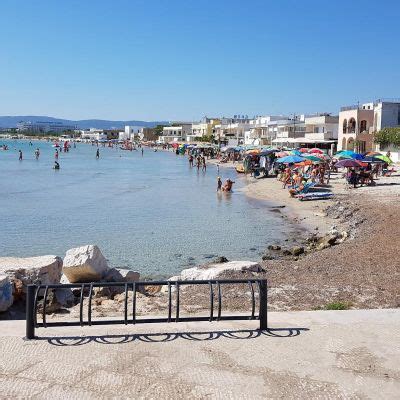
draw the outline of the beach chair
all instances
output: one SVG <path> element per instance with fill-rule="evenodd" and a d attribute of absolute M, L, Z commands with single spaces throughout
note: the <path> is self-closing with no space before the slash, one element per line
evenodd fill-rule
<path fill-rule="evenodd" d="M 308 182 L 310 183 L 306 183 L 301 191 L 297 191 L 299 192 L 296 194 L 296 196 L 308 193 L 310 189 L 316 185 L 316 183 L 314 182 Z"/>

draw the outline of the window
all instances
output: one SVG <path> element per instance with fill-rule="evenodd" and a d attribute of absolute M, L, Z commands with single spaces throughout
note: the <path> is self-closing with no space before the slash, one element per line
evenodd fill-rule
<path fill-rule="evenodd" d="M 343 124 L 343 133 L 347 133 L 347 119 L 344 119 Z"/>
<path fill-rule="evenodd" d="M 352 118 L 349 120 L 348 133 L 355 133 L 356 127 L 356 122 L 354 118 Z"/>
<path fill-rule="evenodd" d="M 366 120 L 362 120 L 360 123 L 360 133 L 366 131 L 367 129 L 367 122 Z"/>

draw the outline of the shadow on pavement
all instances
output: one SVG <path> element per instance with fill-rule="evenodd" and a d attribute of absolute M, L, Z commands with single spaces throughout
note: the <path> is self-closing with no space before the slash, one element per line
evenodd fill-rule
<path fill-rule="evenodd" d="M 84 336 L 43 337 L 37 337 L 36 340 L 46 340 L 50 344 L 57 346 L 78 346 L 87 344 L 94 342 L 101 344 L 121 344 L 136 341 L 151 343 L 169 342 L 180 339 L 182 340 L 205 341 L 216 340 L 221 338 L 234 339 L 254 339 L 262 336 L 266 336 L 284 338 L 299 336 L 303 332 L 309 331 L 309 328 L 272 328 L 267 330 L 243 330 L 192 332 L 155 333 L 144 334 L 120 335 Z"/>

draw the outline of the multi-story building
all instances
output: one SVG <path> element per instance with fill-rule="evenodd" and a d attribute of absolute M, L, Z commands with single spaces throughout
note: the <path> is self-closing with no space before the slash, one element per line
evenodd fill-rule
<path fill-rule="evenodd" d="M 162 136 L 159 137 L 159 141 L 162 143 L 182 142 L 187 140 L 187 136 L 191 134 L 192 124 L 190 123 L 173 123 L 174 126 L 164 127 Z"/>
<path fill-rule="evenodd" d="M 221 119 L 204 117 L 199 123 L 196 123 L 192 124 L 192 129 L 191 134 L 187 136 L 187 140 L 188 142 L 197 140 L 195 139 L 213 135 L 215 138 L 216 130 L 216 125 L 218 125 L 222 122 L 219 120 Z"/>
<path fill-rule="evenodd" d="M 27 131 L 37 133 L 44 133 L 53 132 L 58 133 L 68 131 L 74 131 L 78 127 L 75 125 L 70 125 L 64 124 L 60 122 L 46 121 L 22 121 L 17 124 L 17 130 L 21 132 Z"/>
<path fill-rule="evenodd" d="M 400 100 L 379 99 L 373 102 L 342 107 L 339 116 L 338 149 L 355 150 L 359 152 L 371 151 L 378 148 L 374 143 L 373 138 L 373 134 L 386 127 L 394 127 L 400 125 Z"/>
<path fill-rule="evenodd" d="M 226 118 L 224 117 L 221 119 L 219 124 L 215 125 L 215 140 L 220 143 L 224 143 L 230 145 L 237 145 L 244 144 L 245 140 L 245 132 L 250 129 L 250 119 L 246 116 L 242 116 L 236 115 L 232 118 Z"/>
<path fill-rule="evenodd" d="M 277 137 L 277 127 L 278 125 L 288 121 L 288 117 L 282 116 L 258 116 L 251 120 L 250 121 L 250 129 L 245 132 L 245 144 L 252 145 L 271 145 L 273 140 Z"/>

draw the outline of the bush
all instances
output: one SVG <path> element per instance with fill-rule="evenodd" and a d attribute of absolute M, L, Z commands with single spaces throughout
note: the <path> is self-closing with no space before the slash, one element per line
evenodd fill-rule
<path fill-rule="evenodd" d="M 325 307 L 326 310 L 349 310 L 352 304 L 349 302 L 331 302 L 333 303 L 328 303 Z"/>

